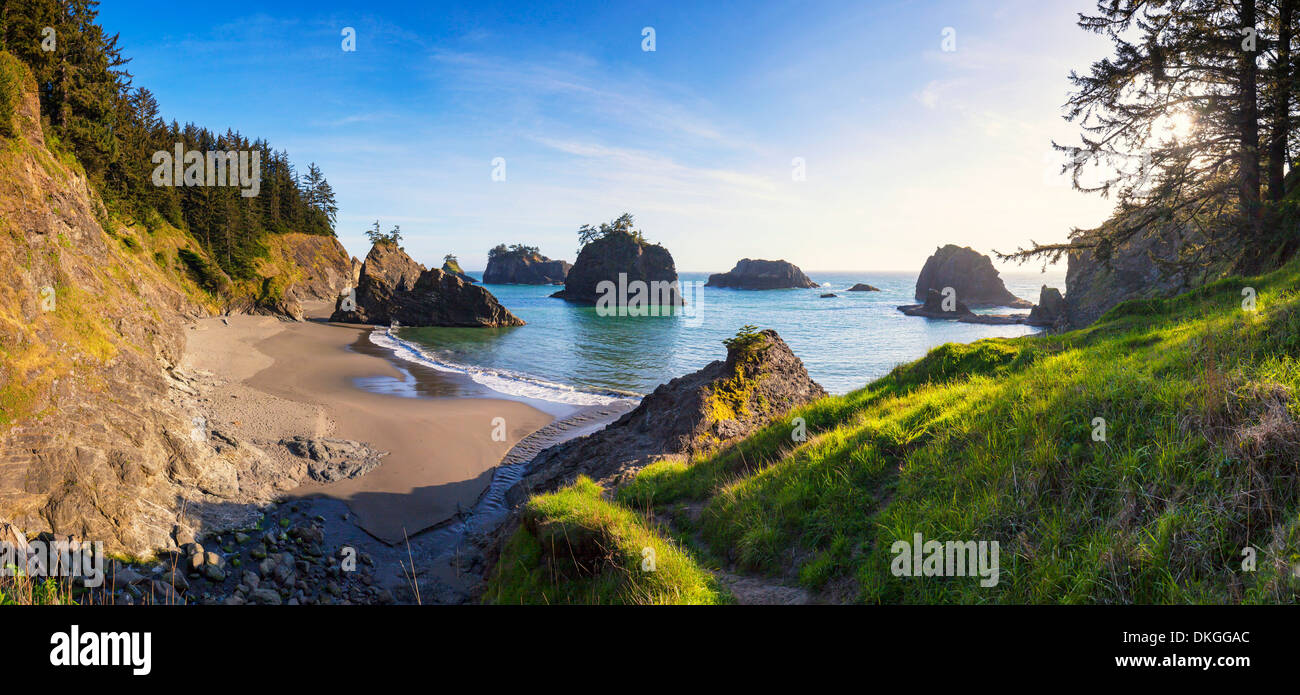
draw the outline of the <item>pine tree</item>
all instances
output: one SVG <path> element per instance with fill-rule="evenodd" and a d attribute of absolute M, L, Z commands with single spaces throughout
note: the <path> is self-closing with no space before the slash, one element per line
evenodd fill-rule
<path fill-rule="evenodd" d="M 1281 200 L 1281 172 L 1291 134 L 1289 112 L 1295 86 L 1290 78 L 1291 0 L 1275 0 L 1258 13 L 1255 0 L 1202 0 L 1099 0 L 1096 15 L 1080 15 L 1080 27 L 1110 38 L 1114 55 L 1095 62 L 1087 74 L 1070 73 L 1073 88 L 1066 117 L 1083 129 L 1080 145 L 1052 145 L 1070 157 L 1063 170 L 1071 173 L 1075 189 L 1116 197 L 1116 214 L 1099 228 L 1073 230 L 1068 243 L 1035 245 L 999 257 L 1021 261 L 1039 256 L 1053 263 L 1070 250 L 1087 250 L 1103 260 L 1131 238 L 1157 227 L 1180 234 L 1184 243 L 1179 258 L 1161 259 L 1169 268 L 1188 269 L 1219 262 L 1247 272 L 1279 259 L 1288 243 L 1280 237 L 1277 209 L 1261 198 L 1261 170 L 1268 164 L 1270 200 Z M 1160 124 L 1183 117 L 1195 119 L 1191 134 L 1174 139 Z M 1269 138 L 1268 159 L 1260 149 L 1261 119 Z M 1272 55 L 1274 68 L 1261 73 L 1257 65 L 1264 55 Z M 1272 108 L 1260 109 L 1261 94 L 1270 96 Z M 1097 181 L 1088 178 L 1098 172 L 1114 172 Z"/>

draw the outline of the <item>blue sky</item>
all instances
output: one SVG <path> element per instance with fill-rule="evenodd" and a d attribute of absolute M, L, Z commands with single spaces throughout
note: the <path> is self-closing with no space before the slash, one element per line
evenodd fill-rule
<path fill-rule="evenodd" d="M 120 37 L 137 84 L 155 92 L 165 117 L 267 139 L 303 169 L 312 161 L 321 166 L 339 196 L 339 239 L 359 258 L 368 250 L 361 232 L 374 220 L 402 226 L 407 250 L 427 266 L 454 252 L 468 269 L 482 269 L 488 248 L 502 242 L 536 245 L 553 258 L 575 259 L 577 227 L 631 212 L 648 237 L 667 246 L 682 271 L 726 270 L 742 257 L 787 259 L 808 270 L 917 270 L 937 245 L 953 242 L 987 251 L 1064 238 L 1071 226 L 1092 226 L 1105 218 L 1111 202 L 1072 191 L 1056 174 L 1049 140 L 1073 139 L 1076 129 L 1060 118 L 1069 73 L 1106 54 L 1106 42 L 1075 27 L 1075 14 L 1091 3 L 1068 0 L 972 0 L 968 2 L 558 2 L 280 3 L 269 5 L 187 2 L 159 11 L 157 3 L 111 0 L 100 6 L 100 22 Z M 342 51 L 342 28 L 356 28 L 356 52 Z M 655 52 L 642 51 L 643 27 L 654 27 Z M 505 159 L 505 181 L 492 181 L 493 159 Z M 941 50 L 946 27 L 955 29 L 956 51 Z M 792 177 L 796 157 L 804 161 L 805 180 Z"/>

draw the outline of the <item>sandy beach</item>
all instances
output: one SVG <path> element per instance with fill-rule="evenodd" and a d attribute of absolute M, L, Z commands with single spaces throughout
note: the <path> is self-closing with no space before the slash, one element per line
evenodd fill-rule
<path fill-rule="evenodd" d="M 352 511 L 356 524 L 374 537 L 391 544 L 442 523 L 471 508 L 490 483 L 493 469 L 516 443 L 556 419 L 554 415 L 522 402 L 493 397 L 493 393 L 458 375 L 443 373 L 386 357 L 386 351 L 369 343 L 370 327 L 329 324 L 321 321 L 329 306 L 305 306 L 311 322 L 284 322 L 272 317 L 241 315 L 202 320 L 189 332 L 183 368 L 214 373 L 221 381 L 205 399 L 210 423 L 262 445 L 272 456 L 292 456 L 274 442 L 295 436 L 326 437 L 359 441 L 387 454 L 377 469 L 359 477 L 327 484 L 313 482 L 287 492 L 292 496 L 320 496 L 341 500 Z"/>

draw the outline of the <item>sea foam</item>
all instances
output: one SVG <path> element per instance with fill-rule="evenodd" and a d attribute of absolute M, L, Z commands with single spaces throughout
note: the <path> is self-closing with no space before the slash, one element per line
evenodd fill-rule
<path fill-rule="evenodd" d="M 392 328 L 376 328 L 369 336 L 371 343 L 390 350 L 399 358 L 429 367 L 439 371 L 464 375 L 480 385 L 506 395 L 536 399 L 571 405 L 608 405 L 622 400 L 639 399 L 636 394 L 602 393 L 581 390 L 528 375 L 503 369 L 491 369 L 458 364 L 434 355 L 414 343 L 403 340 L 392 333 Z"/>

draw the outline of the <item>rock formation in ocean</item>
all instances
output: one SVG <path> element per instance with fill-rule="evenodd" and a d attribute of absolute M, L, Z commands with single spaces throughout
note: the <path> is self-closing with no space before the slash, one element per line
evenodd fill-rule
<path fill-rule="evenodd" d="M 954 320 L 961 323 L 993 325 L 1010 325 L 1026 323 L 1026 314 L 977 314 L 959 300 L 954 303 L 951 311 L 944 311 L 944 296 L 939 292 L 932 289 L 928 291 L 925 303 L 920 305 L 904 305 L 896 308 L 905 315 L 937 319 Z"/>
<path fill-rule="evenodd" d="M 862 292 L 881 291 L 880 289 L 871 285 L 863 283 L 857 283 L 847 291 L 856 292 Z"/>
<path fill-rule="evenodd" d="M 826 396 L 824 389 L 810 378 L 802 363 L 775 331 L 765 330 L 729 347 L 725 361 L 715 361 L 700 370 L 664 383 L 644 398 L 638 406 L 598 432 L 554 446 L 539 453 L 528 466 L 528 472 L 507 496 L 514 505 L 533 493 L 552 490 L 573 480 L 582 473 L 606 485 L 617 485 L 648 464 L 664 456 L 683 456 L 710 451 L 747 435 L 791 408 Z"/>
<path fill-rule="evenodd" d="M 969 248 L 950 244 L 940 248 L 926 261 L 916 283 L 915 296 L 917 300 L 926 301 L 929 289 L 942 292 L 945 287 L 953 287 L 960 301 L 970 307 L 1006 306 L 1016 308 L 1030 308 L 1032 303 L 1014 296 L 1005 287 L 989 257 Z"/>
<path fill-rule="evenodd" d="M 973 313 L 967 305 L 959 299 L 952 302 L 952 310 L 944 311 L 944 302 L 945 298 L 938 290 L 930 289 L 926 293 L 925 302 L 920 305 L 906 305 L 898 307 L 898 310 L 907 315 L 934 318 L 954 319 L 964 316 L 968 316 Z"/>
<path fill-rule="evenodd" d="M 543 256 L 534 249 L 518 245 L 509 248 L 502 244 L 490 250 L 487 267 L 483 276 L 483 282 L 491 284 L 519 284 L 534 285 L 563 284 L 573 266 L 564 260 L 553 260 Z"/>
<path fill-rule="evenodd" d="M 709 276 L 706 286 L 711 287 L 758 290 L 794 288 L 814 288 L 819 286 L 796 266 L 784 260 L 775 261 L 745 258 L 739 261 L 732 270 L 725 273 L 716 273 Z"/>
<path fill-rule="evenodd" d="M 1050 327 L 1058 325 L 1064 321 L 1065 313 L 1065 302 L 1059 290 L 1043 285 L 1040 290 L 1040 297 L 1038 302 L 1030 312 L 1025 323 L 1029 325 Z"/>
<path fill-rule="evenodd" d="M 599 301 L 601 282 L 611 283 L 613 288 L 629 287 L 634 283 L 645 283 L 650 293 L 657 298 L 660 305 L 680 305 L 684 303 L 676 283 L 678 278 L 673 259 L 667 249 L 658 244 L 651 244 L 625 232 L 612 232 L 585 245 L 567 276 L 564 289 L 551 295 L 580 304 L 594 305 Z M 621 306 L 628 300 L 616 291 L 613 305 Z"/>
<path fill-rule="evenodd" d="M 478 281 L 464 272 L 455 258 L 451 257 L 445 261 L 441 269 L 444 272 L 452 275 L 468 283 L 477 283 Z"/>
<path fill-rule="evenodd" d="M 363 264 L 355 293 L 345 293 L 338 297 L 330 321 L 385 325 L 396 321 L 409 326 L 462 326 L 466 327 L 519 326 L 525 323 L 503 307 L 490 292 L 482 287 L 468 283 L 439 269 L 424 269 L 393 242 L 381 242 L 374 245 Z"/>

